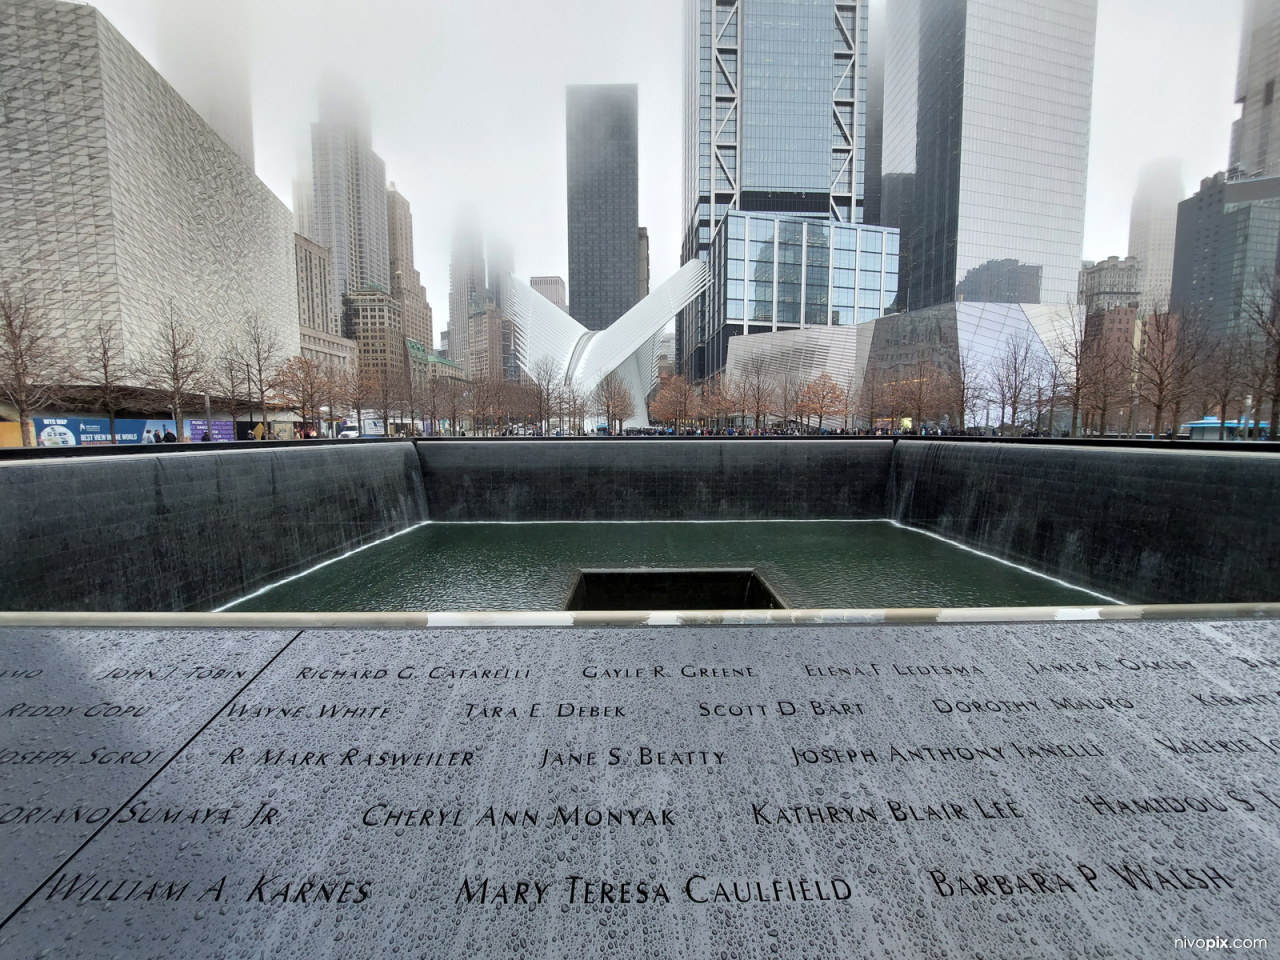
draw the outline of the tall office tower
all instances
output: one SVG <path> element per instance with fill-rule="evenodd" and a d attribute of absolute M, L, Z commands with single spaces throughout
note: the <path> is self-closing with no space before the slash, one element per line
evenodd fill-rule
<path fill-rule="evenodd" d="M 896 0 L 887 7 L 884 100 L 882 223 L 901 228 L 903 249 L 898 307 L 913 310 L 954 300 L 966 280 L 1037 303 L 1068 304 L 1076 301 L 1082 249 L 1097 0 Z M 1027 278 L 1039 272 L 1039 290 L 1028 289 Z"/>
<path fill-rule="evenodd" d="M 87 324 L 106 320 L 124 349 L 122 368 L 136 369 L 153 362 L 157 338 L 171 311 L 198 328 L 215 355 L 233 337 L 237 321 L 253 311 L 274 331 L 287 355 L 298 352 L 299 333 L 294 241 L 290 212 L 229 147 L 93 6 L 51 0 L 0 0 L 0 117 L 0 259 L 7 277 L 38 299 L 60 333 L 77 343 Z"/>
<path fill-rule="evenodd" d="M 250 75 L 248 12 L 245 0 L 226 0 L 217 4 L 172 2 L 160 4 L 159 25 L 159 65 L 161 72 L 185 99 L 252 170 L 255 166 Z"/>
<path fill-rule="evenodd" d="M 456 224 L 451 244 L 448 357 L 462 368 L 463 377 L 471 379 L 470 354 L 470 338 L 471 316 L 478 310 L 482 310 L 487 296 L 487 283 L 483 239 L 473 211 L 467 210 L 461 213 Z"/>
<path fill-rule="evenodd" d="M 1179 205 L 1170 304 L 1172 310 L 1185 316 L 1194 315 L 1206 324 L 1210 336 L 1223 337 L 1254 332 L 1249 307 L 1265 301 L 1265 291 L 1275 273 L 1280 245 L 1280 176 L 1233 180 L 1220 173 L 1202 180 L 1199 191 Z"/>
<path fill-rule="evenodd" d="M 510 242 L 498 239 L 490 239 L 488 243 L 487 264 L 487 287 L 496 307 L 501 313 L 504 309 L 503 287 L 507 278 L 514 270 L 514 252 Z"/>
<path fill-rule="evenodd" d="M 1080 273 L 1078 296 L 1078 303 L 1083 307 L 1086 316 L 1120 307 L 1127 307 L 1140 301 L 1144 266 L 1140 260 L 1131 256 L 1123 259 L 1113 256 L 1095 263 L 1086 261 Z"/>
<path fill-rule="evenodd" d="M 676 358 L 682 373 L 699 381 L 724 369 L 730 337 L 812 324 L 846 323 L 882 313 L 883 276 L 896 283 L 898 233 L 867 235 L 868 254 L 885 252 L 893 258 L 887 275 L 877 268 L 875 285 L 860 296 L 856 276 L 842 275 L 839 285 L 830 269 L 837 234 L 842 257 L 860 250 L 858 224 L 863 223 L 867 136 L 868 4 L 853 0 L 686 0 L 683 262 L 702 258 L 712 265 L 711 291 L 682 312 L 677 324 Z M 725 217 L 731 210 L 756 214 L 747 221 Z M 749 260 L 757 273 L 746 276 L 736 271 Z M 756 244 L 744 260 L 737 241 Z M 728 223 L 748 235 L 723 236 Z"/>
<path fill-rule="evenodd" d="M 392 295 L 401 305 L 404 335 L 420 344 L 429 351 L 433 343 L 431 311 L 421 280 L 419 271 L 415 269 L 413 247 L 413 223 L 410 205 L 392 183 L 386 190 L 389 261 Z"/>
<path fill-rule="evenodd" d="M 514 253 L 511 244 L 505 240 L 491 239 L 488 243 L 487 271 L 488 275 L 488 298 L 492 301 L 501 325 L 501 366 L 503 379 L 519 383 L 521 366 L 521 343 L 516 334 L 516 327 L 510 322 L 505 297 L 508 279 L 514 270 Z"/>
<path fill-rule="evenodd" d="M 1276 101 L 1276 84 L 1280 74 L 1280 0 L 1246 0 L 1242 37 L 1235 90 L 1235 101 L 1241 105 L 1241 116 L 1233 123 L 1229 161 L 1231 175 L 1247 177 L 1280 174 L 1280 105 Z"/>
<path fill-rule="evenodd" d="M 492 298 L 487 297 L 478 303 L 469 320 L 469 332 L 468 337 L 469 349 L 467 362 L 464 366 L 469 372 L 465 375 L 472 381 L 507 379 L 504 361 L 504 320 Z"/>
<path fill-rule="evenodd" d="M 301 326 L 339 336 L 341 330 L 339 310 L 333 301 L 332 264 L 329 251 L 297 232 L 294 237 L 295 263 L 298 298 L 298 321 Z"/>
<path fill-rule="evenodd" d="M 319 100 L 319 119 L 311 129 L 312 152 L 311 167 L 314 202 L 314 235 L 310 238 L 331 250 L 337 302 L 367 288 L 389 293 L 390 285 L 385 164 L 372 150 L 368 107 L 355 89 L 339 79 L 331 77 L 322 82 Z"/>
<path fill-rule="evenodd" d="M 650 291 L 650 251 L 649 234 L 646 227 L 640 227 L 638 234 L 638 273 L 637 302 L 647 296 Z"/>
<path fill-rule="evenodd" d="M 298 319 L 301 356 L 317 363 L 327 372 L 345 372 L 354 365 L 358 356 L 358 343 L 342 336 L 339 310 L 333 301 L 332 266 L 329 251 L 296 232 L 294 237 L 298 306 Z"/>
<path fill-rule="evenodd" d="M 316 232 L 316 227 L 314 197 L 314 188 L 312 180 L 309 175 L 294 178 L 292 185 L 292 195 L 295 233 L 299 234 L 311 240 Z"/>
<path fill-rule="evenodd" d="M 1140 307 L 1145 312 L 1167 308 L 1171 294 L 1175 240 L 1179 203 L 1185 198 L 1180 162 L 1176 160 L 1162 160 L 1145 165 L 1141 172 L 1131 208 L 1128 254 L 1142 265 Z"/>
<path fill-rule="evenodd" d="M 604 330 L 637 303 L 638 229 L 638 166 L 637 87 L 633 85 L 573 85 L 566 89 L 569 284 L 571 315 L 590 330 Z"/>
<path fill-rule="evenodd" d="M 558 276 L 530 277 L 530 286 L 542 296 L 562 310 L 567 309 L 567 291 L 564 279 Z"/>

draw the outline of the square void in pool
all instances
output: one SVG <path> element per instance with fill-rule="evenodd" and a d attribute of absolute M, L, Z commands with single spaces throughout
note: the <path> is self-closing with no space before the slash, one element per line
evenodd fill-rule
<path fill-rule="evenodd" d="M 788 607 L 755 569 L 592 569 L 579 571 L 563 609 L 572 611 L 603 611 L 784 609 Z"/>

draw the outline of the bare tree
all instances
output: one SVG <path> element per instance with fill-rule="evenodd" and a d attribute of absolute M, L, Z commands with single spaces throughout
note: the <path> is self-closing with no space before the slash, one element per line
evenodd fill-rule
<path fill-rule="evenodd" d="M 617 371 L 613 371 L 601 380 L 593 394 L 593 404 L 595 411 L 604 417 L 609 430 L 613 431 L 616 423 L 617 432 L 621 432 L 623 422 L 635 415 L 635 404 L 625 380 Z"/>
<path fill-rule="evenodd" d="M 796 410 L 802 411 L 807 420 L 811 417 L 817 417 L 817 429 L 821 433 L 825 419 L 842 416 L 845 409 L 844 393 L 827 372 L 825 371 L 801 391 Z"/>
<path fill-rule="evenodd" d="M 470 385 L 464 381 L 451 378 L 446 378 L 443 385 L 441 401 L 442 408 L 449 421 L 451 435 L 457 436 L 463 425 L 463 421 L 470 402 L 469 396 Z"/>
<path fill-rule="evenodd" d="M 763 355 L 752 355 L 746 359 L 734 380 L 733 387 L 744 415 L 752 417 L 755 433 L 759 433 L 763 424 L 767 425 L 767 418 L 775 410 L 777 390 L 774 379 L 770 374 L 768 361 Z"/>
<path fill-rule="evenodd" d="M 914 429 L 921 433 L 929 420 L 936 420 L 937 408 L 943 395 L 941 371 L 932 363 L 926 360 L 920 360 L 898 369 L 898 376 L 889 386 L 897 409 L 904 410 L 911 415 Z"/>
<path fill-rule="evenodd" d="M 967 426 L 971 425 L 978 412 L 987 402 L 987 386 L 979 368 L 972 359 L 961 351 L 957 351 L 957 355 L 949 362 L 944 370 L 943 388 L 946 396 L 946 404 L 952 412 L 953 421 L 960 432 L 964 432 Z"/>
<path fill-rule="evenodd" d="M 1230 410 L 1242 397 L 1248 385 L 1249 354 L 1254 350 L 1253 338 L 1238 332 L 1224 338 L 1216 343 L 1205 365 L 1203 381 L 1209 403 L 1217 412 L 1219 424 L 1218 440 L 1226 440 L 1226 423 L 1230 415 Z"/>
<path fill-rule="evenodd" d="M 726 384 L 722 377 L 717 375 L 714 379 L 704 385 L 700 402 L 700 406 L 707 416 L 716 422 L 716 429 L 721 430 L 727 429 L 729 419 L 737 410 L 733 399 L 730 395 Z"/>
<path fill-rule="evenodd" d="M 305 357 L 295 356 L 288 359 L 280 368 L 275 378 L 275 395 L 287 409 L 297 412 L 304 425 L 315 424 L 318 432 L 319 408 L 324 387 L 322 367 L 317 363 Z"/>
<path fill-rule="evenodd" d="M 650 414 L 654 420 L 675 425 L 677 428 L 699 415 L 700 399 L 694 387 L 682 376 L 673 376 L 664 384 L 650 406 Z"/>
<path fill-rule="evenodd" d="M 377 377 L 372 369 L 356 357 L 348 366 L 342 381 L 342 398 L 346 405 L 356 413 L 357 432 L 364 433 L 364 413 L 373 407 L 375 395 L 377 391 Z"/>
<path fill-rule="evenodd" d="M 331 357 L 327 357 L 321 366 L 320 405 L 328 409 L 327 421 L 330 429 L 325 435 L 337 436 L 336 427 L 340 410 L 343 405 L 344 381 L 344 369 Z"/>
<path fill-rule="evenodd" d="M 790 370 L 786 370 L 777 377 L 775 382 L 776 412 L 784 424 L 803 415 L 797 410 L 803 393 L 809 385 L 801 376 Z"/>
<path fill-rule="evenodd" d="M 438 431 L 444 408 L 444 390 L 442 379 L 438 376 L 430 376 L 424 386 L 423 393 L 423 408 L 424 418 L 427 422 L 428 434 L 435 435 Z"/>
<path fill-rule="evenodd" d="M 1053 394 L 1057 392 L 1059 384 L 1071 409 L 1070 437 L 1077 437 L 1081 415 L 1081 408 L 1091 384 L 1092 365 L 1090 361 L 1091 344 L 1088 335 L 1088 322 L 1083 310 L 1075 305 L 1067 307 L 1066 321 L 1060 326 L 1052 347 L 1052 352 L 1056 353 L 1054 384 Z"/>
<path fill-rule="evenodd" d="M 275 329 L 267 323 L 259 312 L 254 311 L 243 317 L 239 332 L 240 341 L 238 345 L 239 353 L 246 365 L 250 383 L 250 392 L 258 401 L 258 408 L 261 412 L 263 430 L 267 431 L 267 399 L 273 388 L 276 375 L 285 358 L 283 346 Z"/>
<path fill-rule="evenodd" d="M 100 315 L 96 321 L 91 322 L 82 337 L 85 381 L 91 387 L 94 403 L 107 412 L 110 423 L 111 443 L 117 442 L 116 425 L 117 414 L 124 406 L 129 395 L 127 387 L 129 380 L 124 344 L 117 324 Z"/>
<path fill-rule="evenodd" d="M 539 424 L 544 432 L 550 432 L 550 422 L 564 387 L 564 376 L 560 364 L 549 356 L 543 356 L 535 362 L 529 374 L 536 416 Z"/>
<path fill-rule="evenodd" d="M 1135 361 L 1134 380 L 1138 396 L 1153 408 L 1153 434 L 1158 437 L 1163 432 L 1165 412 L 1172 410 L 1176 421 L 1182 404 L 1196 389 L 1210 346 L 1198 314 L 1186 312 L 1181 316 L 1168 311 L 1152 313 L 1142 323 L 1140 349 Z M 1174 423 L 1174 435 L 1179 426 Z"/>
<path fill-rule="evenodd" d="M 995 398 L 1000 406 L 1002 416 L 1008 410 L 1011 435 L 1020 436 L 1018 418 L 1034 376 L 1034 357 L 1029 339 L 1014 338 L 1007 342 L 1003 353 L 996 359 L 991 378 Z"/>
<path fill-rule="evenodd" d="M 1272 275 L 1262 286 L 1262 292 L 1246 301 L 1245 312 L 1260 335 L 1260 372 L 1265 374 L 1261 395 L 1270 397 L 1270 424 L 1268 439 L 1273 440 L 1280 439 L 1280 275 Z M 1260 398 L 1256 406 L 1261 407 Z"/>
<path fill-rule="evenodd" d="M 875 434 L 875 421 L 883 411 L 886 392 L 885 372 L 869 361 L 858 390 L 857 407 L 860 416 L 866 416 L 868 433 Z"/>
<path fill-rule="evenodd" d="M 137 374 L 138 378 L 162 394 L 175 422 L 174 430 L 180 442 L 186 442 L 183 420 L 183 405 L 208 370 L 208 359 L 201 332 L 193 322 L 179 316 L 175 303 L 170 299 L 162 318 L 155 326 L 146 345 Z"/>
<path fill-rule="evenodd" d="M 384 369 L 370 370 L 372 391 L 371 400 L 374 409 L 380 413 L 384 430 L 383 436 L 391 437 L 391 416 L 399 388 L 398 377 L 395 372 Z"/>
<path fill-rule="evenodd" d="M 209 386 L 218 398 L 219 403 L 230 415 L 234 424 L 242 413 L 249 413 L 252 398 L 251 381 L 248 367 L 239 352 L 235 344 L 229 344 L 211 361 L 208 379 Z"/>
<path fill-rule="evenodd" d="M 36 445 L 32 417 L 34 412 L 55 402 L 68 382 L 75 378 L 74 363 L 62 340 L 56 335 L 49 316 L 36 306 L 27 291 L 5 283 L 0 290 L 0 393 L 18 412 L 24 447 Z"/>

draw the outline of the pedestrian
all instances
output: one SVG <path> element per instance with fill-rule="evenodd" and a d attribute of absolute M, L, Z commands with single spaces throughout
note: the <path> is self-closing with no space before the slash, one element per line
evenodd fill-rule
<path fill-rule="evenodd" d="M 152 433 L 152 429 L 146 429 L 142 442 L 145 444 L 154 444 L 156 440 Z"/>
<path fill-rule="evenodd" d="M 166 426 L 163 438 L 163 443 L 177 443 L 177 437 L 170 427 Z"/>
<path fill-rule="evenodd" d="M 200 442 L 211 442 L 212 438 L 207 430 L 205 430 L 200 438 Z"/>

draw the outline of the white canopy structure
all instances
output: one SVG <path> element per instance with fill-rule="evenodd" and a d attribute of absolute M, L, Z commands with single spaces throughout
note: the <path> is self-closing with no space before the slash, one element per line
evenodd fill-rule
<path fill-rule="evenodd" d="M 645 401 L 656 382 L 656 341 L 667 324 L 686 306 L 708 288 L 711 274 L 705 261 L 692 260 L 605 330 L 591 332 L 520 279 L 509 275 L 505 297 L 507 313 L 514 327 L 516 353 L 522 370 L 528 375 L 548 358 L 566 382 L 573 385 L 581 394 L 589 396 L 606 376 L 615 371 L 622 376 L 632 395 L 636 414 L 628 425 L 647 425 Z"/>

